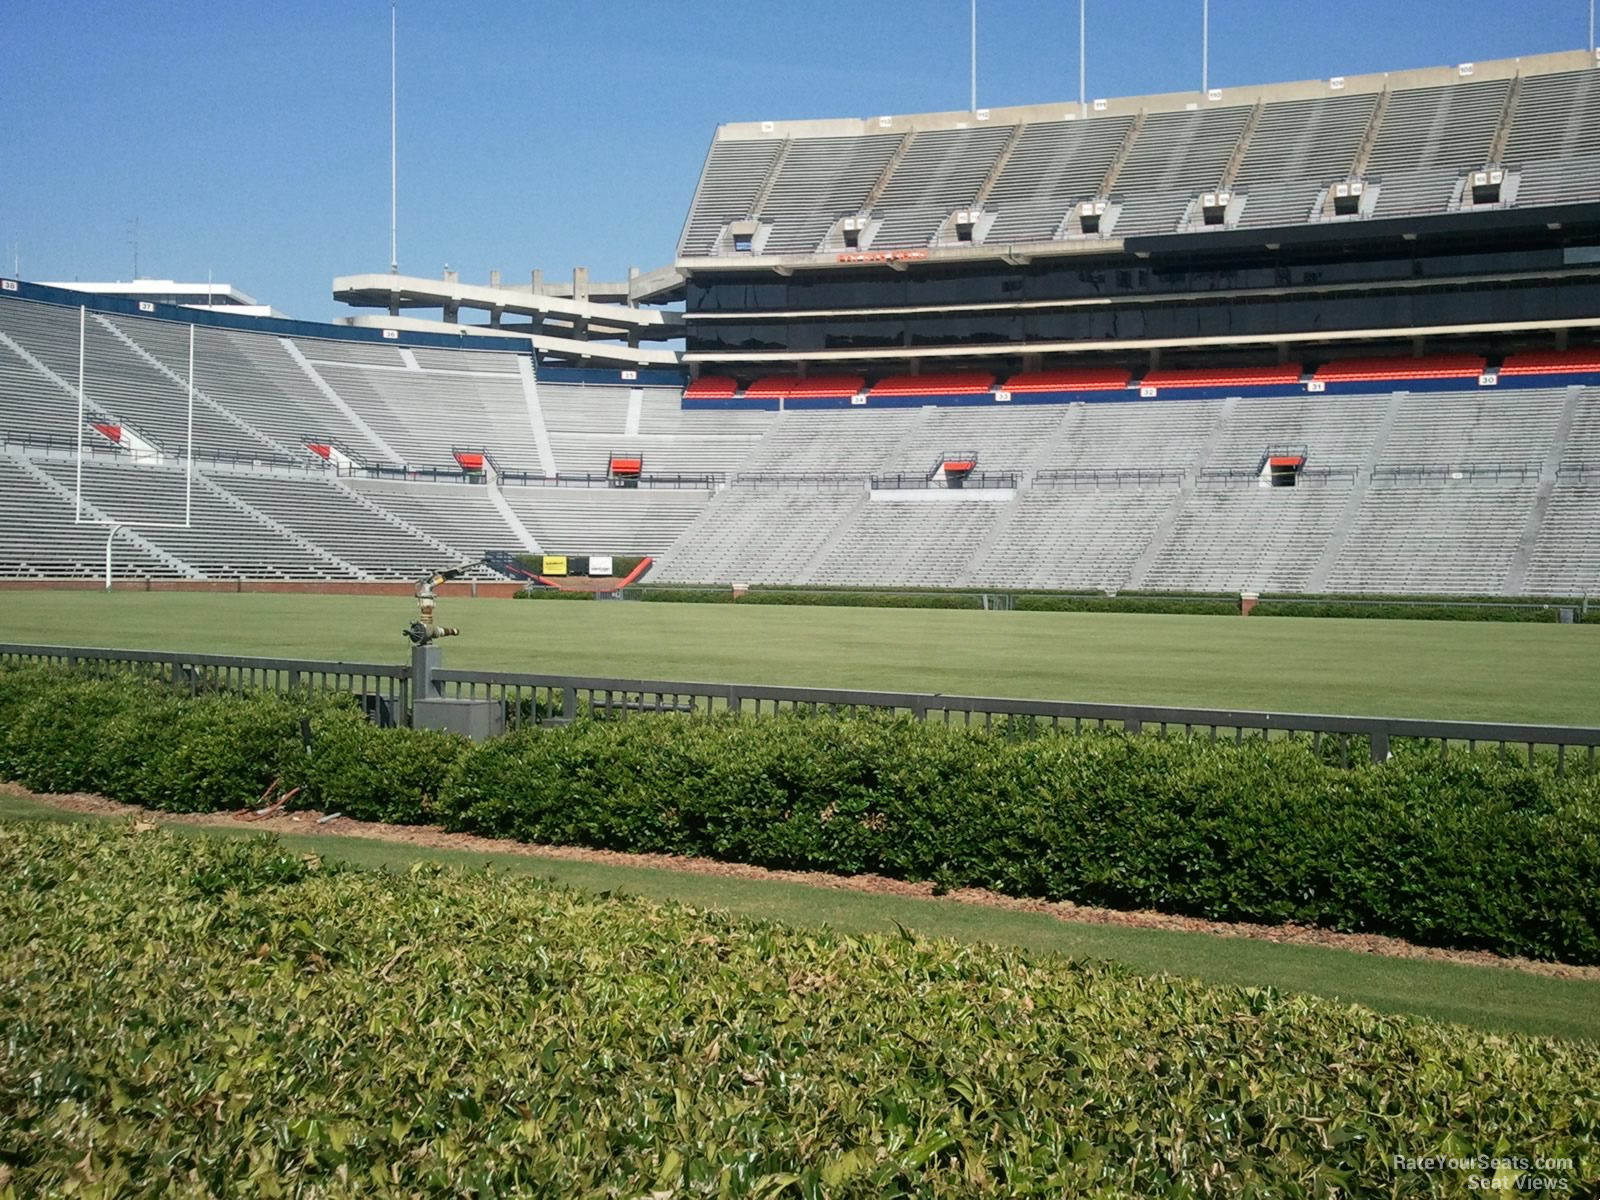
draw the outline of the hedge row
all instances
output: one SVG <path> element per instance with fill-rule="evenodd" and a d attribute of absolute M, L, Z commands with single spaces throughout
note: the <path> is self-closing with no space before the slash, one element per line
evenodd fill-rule
<path fill-rule="evenodd" d="M 1530 623 L 1559 623 L 1560 617 L 1559 606 L 1540 606 L 1504 607 L 1505 600 L 1482 604 L 1452 604 L 1447 601 L 1424 603 L 1394 603 L 1321 600 L 1288 602 L 1281 598 L 1260 600 L 1253 609 L 1252 616 L 1273 617 L 1310 617 L 1356 619 L 1380 619 Z M 1581 620 L 1580 614 L 1575 612 L 1574 620 Z"/>
<path fill-rule="evenodd" d="M 1395 1156 L 1512 1157 L 1570 1160 L 1536 1173 L 1579 1194 L 1600 1171 L 1599 1050 L 1589 1043 L 1497 1036 L 1270 990 L 1212 986 L 1015 951 L 915 938 L 790 929 L 621 896 L 603 898 L 491 873 L 336 869 L 268 840 L 199 839 L 129 828 L 0 824 L 0 1054 L 0 1196 L 697 1196 L 879 1200 L 884 1197 L 1470 1195 L 1494 1176 L 1493 1166 L 1406 1171 Z"/>
<path fill-rule="evenodd" d="M 983 608 L 982 593 L 971 591 L 914 591 L 758 588 L 735 597 L 730 589 L 650 587 L 630 588 L 630 595 L 647 602 L 755 605 L 869 607 L 876 608 L 976 610 Z M 1101 593 L 1015 593 L 1017 611 L 1066 612 L 1134 612 L 1203 615 L 1238 615 L 1238 600 L 1226 598 L 1122 595 L 1110 598 Z"/>
<path fill-rule="evenodd" d="M 1321 763 L 1304 742 L 1224 744 L 1107 734 L 1012 737 L 910 722 L 836 717 L 585 720 L 560 730 L 528 730 L 476 747 L 445 733 L 374 728 L 348 705 L 260 696 L 178 697 L 129 678 L 95 679 L 34 670 L 0 672 L 0 774 L 39 790 L 86 790 L 165 809 L 239 808 L 277 778 L 303 788 L 306 803 L 365 819 L 438 822 L 453 829 L 530 841 L 707 856 L 763 866 L 889 876 L 1116 908 L 1146 908 L 1213 919 L 1288 922 L 1400 936 L 1415 942 L 1600 964 L 1600 776 L 1556 778 L 1552 771 L 1459 752 L 1441 765 L 1435 753 L 1404 751 L 1388 763 L 1344 770 Z M 300 739 L 301 718 L 313 729 L 309 753 Z"/>
<path fill-rule="evenodd" d="M 809 589 L 772 587 L 751 589 L 735 598 L 730 588 L 677 588 L 661 586 L 635 586 L 629 593 L 644 602 L 976 610 L 983 607 L 979 591 L 928 591 Z M 1525 607 L 1489 607 L 1434 599 L 1425 604 L 1387 603 L 1377 598 L 1360 602 L 1338 597 L 1295 599 L 1268 597 L 1256 603 L 1251 616 L 1272 616 L 1554 623 L 1559 620 L 1558 607 L 1530 601 Z M 1039 612 L 1132 612 L 1168 615 L 1238 616 L 1240 605 L 1237 597 L 1119 594 L 1111 597 L 1101 593 L 1014 592 L 1016 610 Z"/>
<path fill-rule="evenodd" d="M 471 744 L 449 733 L 404 728 L 380 729 L 368 721 L 348 697 L 287 697 L 271 693 L 225 693 L 194 697 L 129 674 L 78 675 L 37 668 L 0 669 L 0 776 L 43 792 L 87 791 L 156 809 L 180 812 L 241 809 L 278 780 L 281 791 L 300 787 L 308 803 L 334 807 L 355 819 L 408 823 L 429 822 L 446 776 Z M 301 731 L 304 719 L 312 731 L 309 753 Z"/>

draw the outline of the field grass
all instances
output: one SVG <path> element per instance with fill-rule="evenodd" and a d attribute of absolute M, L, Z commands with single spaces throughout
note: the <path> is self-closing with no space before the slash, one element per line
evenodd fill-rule
<path fill-rule="evenodd" d="M 1379 1011 L 1419 1015 L 1495 1033 L 1520 1033 L 1600 1041 L 1600 982 L 1552 978 L 1498 967 L 1477 967 L 1423 959 L 1400 959 L 1327 948 L 1185 932 L 1065 922 L 1039 914 L 941 901 L 820 888 L 798 883 L 746 879 L 519 854 L 455 851 L 332 835 L 284 836 L 290 847 L 365 866 L 404 870 L 421 860 L 536 877 L 598 893 L 622 893 L 690 904 L 798 927 L 825 927 L 849 933 L 892 932 L 898 927 L 969 943 L 1006 945 L 1086 959 L 1120 962 L 1143 974 L 1180 976 L 1223 985 L 1266 986 L 1362 1004 Z M 0 795 L 0 820 L 101 821 L 110 819 L 66 813 L 24 797 Z M 252 836 L 251 828 L 215 830 L 173 825 L 174 830 L 199 836 Z"/>
<path fill-rule="evenodd" d="M 1600 713 L 1600 627 L 1466 622 L 1206 617 L 1131 614 L 1027 613 L 614 603 L 537 603 L 449 598 L 441 602 L 441 620 L 462 627 L 465 636 L 444 644 L 449 666 L 691 681 L 720 681 L 903 690 L 1074 700 L 1571 724 L 1592 724 Z M 7 596 L 5 641 L 402 662 L 409 648 L 400 633 L 416 612 L 407 598 L 251 594 L 20 592 Z"/>

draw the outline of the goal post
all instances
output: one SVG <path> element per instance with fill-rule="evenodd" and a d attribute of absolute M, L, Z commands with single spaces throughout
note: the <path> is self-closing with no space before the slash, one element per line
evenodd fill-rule
<path fill-rule="evenodd" d="M 112 591 L 114 579 L 113 547 L 116 534 L 122 529 L 151 529 L 188 530 L 193 528 L 195 356 L 195 325 L 191 322 L 188 327 L 186 398 L 186 428 L 183 458 L 184 470 L 184 491 L 183 522 L 85 518 L 84 510 L 84 467 L 87 388 L 87 305 L 79 305 L 78 374 L 76 393 L 77 417 L 74 496 L 74 525 L 96 525 L 109 528 L 105 546 L 104 590 Z"/>

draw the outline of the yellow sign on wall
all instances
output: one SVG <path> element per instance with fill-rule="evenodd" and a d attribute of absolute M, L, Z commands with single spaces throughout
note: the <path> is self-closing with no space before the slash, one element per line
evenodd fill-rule
<path fill-rule="evenodd" d="M 543 574 L 553 576 L 565 576 L 568 572 L 568 560 L 566 555 L 545 555 L 543 559 Z"/>

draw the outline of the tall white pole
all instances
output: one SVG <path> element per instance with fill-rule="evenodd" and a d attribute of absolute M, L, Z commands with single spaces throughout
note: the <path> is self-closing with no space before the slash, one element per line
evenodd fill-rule
<path fill-rule="evenodd" d="M 1596 5 L 1595 0 L 1590 0 L 1589 7 L 1589 49 L 1592 58 L 1596 48 Z"/>
<path fill-rule="evenodd" d="M 84 398 L 85 372 L 86 306 L 80 305 L 79 353 L 78 358 L 76 479 L 75 500 L 75 524 L 82 524 L 83 435 L 85 410 Z"/>
<path fill-rule="evenodd" d="M 189 335 L 188 360 L 188 402 L 185 469 L 185 528 L 192 526 L 193 443 L 194 379 L 195 326 L 191 324 Z"/>
<path fill-rule="evenodd" d="M 397 3 L 391 0 L 391 274 L 398 274 L 397 246 Z"/>
<path fill-rule="evenodd" d="M 971 0 L 970 7 L 970 111 L 977 112 L 977 49 L 976 45 L 977 31 L 977 0 Z"/>
<path fill-rule="evenodd" d="M 1086 85 L 1086 0 L 1080 0 L 1079 41 L 1079 86 L 1080 116 L 1087 116 Z"/>
<path fill-rule="evenodd" d="M 1203 10 L 1202 49 L 1202 93 L 1209 93 L 1209 0 L 1202 0 Z"/>

